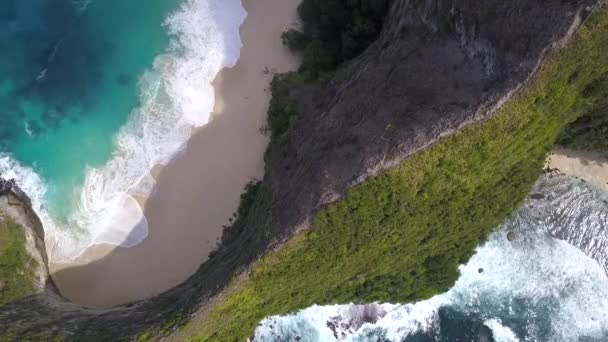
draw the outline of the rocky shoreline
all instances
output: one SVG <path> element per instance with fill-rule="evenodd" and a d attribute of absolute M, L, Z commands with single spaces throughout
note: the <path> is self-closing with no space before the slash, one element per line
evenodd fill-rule
<path fill-rule="evenodd" d="M 481 3 L 472 0 L 415 2 L 395 0 L 391 8 L 389 18 L 381 37 L 359 58 L 323 86 L 309 85 L 292 90 L 292 95 L 300 105 L 301 115 L 285 142 L 271 144 L 266 156 L 266 176 L 254 209 L 270 209 L 271 216 L 247 223 L 237 232 L 186 282 L 154 298 L 106 311 L 93 311 L 78 307 L 47 294 L 31 297 L 0 309 L 0 326 L 9 327 L 5 334 L 10 338 L 85 340 L 132 340 L 149 328 L 170 332 L 174 327 L 187 321 L 193 313 L 211 301 L 229 282 L 275 243 L 287 240 L 297 231 L 306 229 L 320 207 L 339 200 L 349 188 L 384 170 L 392 167 L 411 155 L 470 124 L 488 117 L 523 86 L 535 73 L 547 53 L 563 46 L 599 2 L 590 0 L 577 2 L 516 0 L 509 2 L 492 0 Z M 259 237 L 259 226 L 272 222 L 271 240 Z M 503 14 L 500 18 L 486 17 L 492 11 Z"/>
<path fill-rule="evenodd" d="M 526 215 L 518 218 L 523 221 L 543 221 L 550 236 L 565 241 L 578 248 L 589 257 L 597 261 L 608 275 L 608 192 L 605 186 L 595 184 L 577 176 L 566 174 L 557 169 L 547 169 L 544 175 L 539 179 L 528 200 L 524 206 Z"/>

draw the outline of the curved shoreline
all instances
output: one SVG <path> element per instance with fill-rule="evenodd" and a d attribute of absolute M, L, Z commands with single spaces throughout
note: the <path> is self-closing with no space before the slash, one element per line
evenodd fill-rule
<path fill-rule="evenodd" d="M 279 38 L 282 31 L 297 22 L 296 11 L 299 0 L 291 0 L 278 3 L 271 1 L 242 1 L 248 15 L 240 30 L 243 47 L 236 67 L 223 69 L 213 83 L 216 90 L 215 106 L 211 122 L 194 133 L 189 140 L 187 149 L 169 165 L 155 168 L 153 174 L 157 181 L 157 193 L 146 201 L 140 201 L 149 223 L 149 235 L 140 245 L 130 248 L 102 245 L 91 248 L 72 265 L 50 265 L 54 280 L 65 297 L 78 304 L 99 307 L 108 307 L 150 297 L 175 286 L 184 281 L 206 260 L 236 209 L 244 187 L 251 178 L 262 178 L 264 170 L 263 156 L 268 141 L 258 130 L 265 122 L 271 93 L 266 90 L 273 74 L 264 70 L 283 72 L 296 68 L 299 62 L 281 43 Z M 270 11 L 276 14 L 270 17 L 266 14 Z"/>

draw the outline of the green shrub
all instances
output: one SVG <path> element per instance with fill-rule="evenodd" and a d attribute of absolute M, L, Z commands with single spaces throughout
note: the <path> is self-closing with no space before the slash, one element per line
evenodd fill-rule
<path fill-rule="evenodd" d="M 314 80 L 318 78 L 321 72 L 332 70 L 335 65 L 335 51 L 331 51 L 331 47 L 325 47 L 320 40 L 314 40 L 307 45 L 304 51 L 301 68 L 300 71 L 305 78 L 309 80 Z"/>
<path fill-rule="evenodd" d="M 245 187 L 244 191 L 241 195 L 238 209 L 231 221 L 231 225 L 224 227 L 222 238 L 223 243 L 231 242 L 238 237 L 245 224 L 244 220 L 247 218 L 256 198 L 261 186 L 261 181 L 251 180 Z M 211 256 L 218 251 L 212 251 Z"/>
<path fill-rule="evenodd" d="M 605 76 L 588 85 L 583 91 L 583 95 L 589 98 L 595 98 L 599 99 L 599 104 L 593 109 L 583 115 L 565 129 L 558 141 L 558 144 L 576 150 L 580 150 L 600 152 L 608 152 L 608 75 Z M 578 77 L 575 73 L 571 78 Z"/>
<path fill-rule="evenodd" d="M 291 29 L 283 33 L 282 37 L 283 43 L 294 51 L 303 53 L 303 62 L 300 70 L 307 79 L 312 80 L 317 79 L 321 73 L 332 70 L 342 63 L 357 56 L 375 40 L 381 30 L 388 6 L 388 0 L 303 0 L 298 8 L 298 12 L 303 24 L 302 31 Z"/>
<path fill-rule="evenodd" d="M 262 132 L 271 136 L 271 139 L 275 140 L 284 138 L 289 129 L 291 128 L 298 116 L 298 114 L 295 102 L 290 97 L 290 89 L 303 82 L 301 74 L 292 71 L 291 73 L 275 75 L 271 83 L 271 88 L 272 96 L 269 108 L 266 125 L 262 128 Z"/>
<path fill-rule="evenodd" d="M 309 36 L 298 30 L 294 29 L 290 29 L 282 33 L 281 37 L 283 45 L 287 46 L 290 50 L 295 51 L 300 51 L 304 50 L 311 40 Z"/>

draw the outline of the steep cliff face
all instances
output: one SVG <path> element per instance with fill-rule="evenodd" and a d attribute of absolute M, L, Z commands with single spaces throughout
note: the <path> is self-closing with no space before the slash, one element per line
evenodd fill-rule
<path fill-rule="evenodd" d="M 9 267 L 15 267 L 14 263 L 25 263 L 25 269 L 13 270 L 21 274 L 21 278 L 32 278 L 29 284 L 20 285 L 29 289 L 18 289 L 25 295 L 44 292 L 48 287 L 48 291 L 54 291 L 52 284 L 49 280 L 48 263 L 44 242 L 44 231 L 38 218 L 31 208 L 29 199 L 14 182 L 0 179 L 0 224 L 3 224 L 4 234 L 16 237 L 23 237 L 23 246 L 10 246 L 11 244 L 21 243 L 21 238 L 16 239 L 17 241 L 4 241 L 9 247 L 14 249 L 10 256 L 13 265 Z M 0 278 L 0 282 L 5 283 L 1 287 L 18 286 L 20 284 L 6 284 L 6 279 Z M 0 251 L 5 247 L 0 242 Z M 10 231 L 15 229 L 19 231 Z"/>
<path fill-rule="evenodd" d="M 416 1 L 394 0 L 383 31 L 378 40 L 361 56 L 342 69 L 326 84 L 301 86 L 291 92 L 300 107 L 300 117 L 284 140 L 270 145 L 267 157 L 267 173 L 252 209 L 259 214 L 243 217 L 238 229 L 232 230 L 221 249 L 185 283 L 155 298 L 107 311 L 88 310 L 66 302 L 49 292 L 0 308 L 0 336 L 8 339 L 129 340 L 149 328 L 167 329 L 186 320 L 193 311 L 208 303 L 230 280 L 274 242 L 287 240 L 299 229 L 306 229 L 319 208 L 340 199 L 347 189 L 397 164 L 406 158 L 466 125 L 487 118 L 530 78 L 548 51 L 563 44 L 591 12 L 597 1 L 535 0 L 516 0 L 510 1 L 436 0 Z"/>
<path fill-rule="evenodd" d="M 589 13 L 594 1 L 483 1 L 463 0 L 415 1 L 402 0 L 393 2 L 383 34 L 361 57 L 343 68 L 329 84 L 322 86 L 306 86 L 293 92 L 301 106 L 301 116 L 285 144 L 271 147 L 271 156 L 268 161 L 275 202 L 273 214 L 280 221 L 279 225 L 291 231 L 304 224 L 319 207 L 337 200 L 347 189 L 384 170 L 393 167 L 407 157 L 464 126 L 488 117 L 517 91 L 536 70 L 549 50 L 564 44 Z"/>

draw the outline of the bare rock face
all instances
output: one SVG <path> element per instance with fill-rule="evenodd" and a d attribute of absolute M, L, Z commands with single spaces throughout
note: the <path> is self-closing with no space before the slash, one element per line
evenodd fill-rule
<path fill-rule="evenodd" d="M 38 292 L 42 292 L 46 290 L 48 285 L 50 291 L 54 288 L 50 279 L 48 268 L 48 260 L 44 240 L 44 233 L 42 225 L 36 214 L 31 207 L 31 202 L 28 196 L 11 180 L 8 181 L 0 178 L 0 215 L 9 217 L 16 222 L 23 228 L 26 240 L 26 250 L 34 260 L 37 266 L 35 271 L 36 277 L 35 287 Z M 6 285 L 0 279 L 0 289 Z"/>
<path fill-rule="evenodd" d="M 608 192 L 605 187 L 596 186 L 579 178 L 563 175 L 554 176 L 544 175 L 536 184 L 535 191 L 544 195 L 544 200 L 529 201 L 524 207 L 526 208 L 519 216 L 521 222 L 525 222 L 524 227 L 534 227 L 537 222 L 541 222 L 549 235 L 555 238 L 563 240 L 578 248 L 589 257 L 596 260 L 608 275 Z"/>
<path fill-rule="evenodd" d="M 264 185 L 267 189 L 274 239 L 287 241 L 297 229 L 306 229 L 320 206 L 340 199 L 349 188 L 384 170 L 395 166 L 409 156 L 469 124 L 490 116 L 532 76 L 549 50 L 563 45 L 599 2 L 595 0 L 418 0 L 393 0 L 381 36 L 361 56 L 351 62 L 325 85 L 308 85 L 292 91 L 293 97 L 300 106 L 300 116 L 285 141 L 270 146 L 266 157 L 267 167 Z M 83 341 L 109 341 L 132 340 L 143 330 L 162 326 L 163 322 L 183 320 L 219 292 L 237 273 L 268 248 L 258 236 L 257 222 L 248 222 L 184 284 L 151 299 L 106 311 L 87 310 L 71 304 L 50 292 L 0 308 L 0 327 L 11 327 L 5 332 L 0 331 L 0 339 L 22 340 L 26 337 L 35 340 L 52 340 L 56 338 Z"/>
<path fill-rule="evenodd" d="M 361 56 L 351 63 L 326 86 L 307 86 L 294 90 L 292 95 L 301 106 L 301 115 L 286 143 L 271 148 L 267 162 L 275 200 L 274 215 L 279 221 L 279 225 L 288 229 L 305 228 L 307 220 L 323 205 L 336 201 L 351 187 L 384 170 L 395 166 L 409 156 L 467 125 L 490 116 L 519 89 L 535 72 L 549 51 L 564 44 L 588 14 L 594 1 L 575 1 L 553 0 L 543 1 L 515 0 L 511 1 L 491 0 L 481 2 L 474 0 L 432 0 L 420 1 L 400 0 L 393 2 L 385 27 L 379 39 Z"/>

